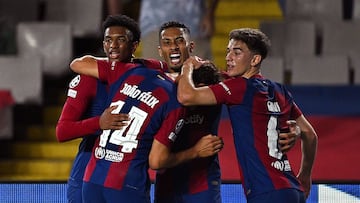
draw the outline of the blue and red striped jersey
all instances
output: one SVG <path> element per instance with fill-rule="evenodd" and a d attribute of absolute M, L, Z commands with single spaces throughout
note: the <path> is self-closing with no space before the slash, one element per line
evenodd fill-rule
<path fill-rule="evenodd" d="M 220 184 L 220 177 L 221 175 L 219 161 L 217 155 L 211 157 L 192 160 L 172 168 L 167 169 L 156 173 L 156 187 L 155 194 L 156 198 L 171 197 L 169 196 L 192 194 L 198 193 L 209 189 L 210 184 Z M 213 106 L 198 106 L 186 107 L 186 114 L 185 123 L 180 132 L 178 138 L 174 144 L 171 152 L 178 152 L 189 148 L 193 146 L 204 136 L 210 134 L 217 135 L 218 127 L 221 115 L 221 105 L 215 105 Z"/>
<path fill-rule="evenodd" d="M 170 147 L 174 141 L 181 126 L 184 110 L 176 98 L 176 85 L 160 71 L 148 68 L 142 65 L 129 63 L 127 64 L 117 62 L 116 66 L 121 65 L 121 68 L 99 68 L 99 76 L 101 80 L 106 80 L 110 86 L 107 106 L 118 106 L 112 113 L 128 113 L 131 119 L 127 127 L 120 130 L 104 130 L 96 142 L 94 147 L 92 156 L 85 172 L 84 181 L 90 182 L 114 189 L 121 189 L 125 186 L 135 188 L 140 191 L 145 192 L 149 190 L 150 184 L 148 172 L 149 165 L 148 158 L 151 148 L 153 140 L 156 139 L 163 144 Z"/>
<path fill-rule="evenodd" d="M 302 113 L 295 103 L 291 95 L 283 85 L 267 80 L 260 75 L 256 75 L 249 79 L 239 77 L 226 80 L 218 84 L 210 86 L 216 98 L 218 103 L 227 104 L 230 118 L 233 130 L 234 142 L 239 166 L 245 193 L 248 197 L 269 191 L 287 188 L 294 188 L 302 190 L 300 183 L 297 179 L 292 170 L 287 156 L 280 151 L 278 147 L 278 132 L 287 128 L 286 120 L 299 118 Z"/>

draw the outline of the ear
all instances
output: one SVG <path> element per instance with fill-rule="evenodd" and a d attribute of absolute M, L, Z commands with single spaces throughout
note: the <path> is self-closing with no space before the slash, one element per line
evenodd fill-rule
<path fill-rule="evenodd" d="M 251 62 L 251 66 L 256 67 L 258 67 L 259 66 L 262 59 L 261 55 L 259 54 L 255 54 L 252 59 Z"/>
<path fill-rule="evenodd" d="M 105 41 L 103 41 L 103 52 L 106 53 L 105 45 Z"/>
<path fill-rule="evenodd" d="M 159 45 L 158 48 L 158 52 L 160 57 L 163 57 L 161 48 L 160 47 Z"/>
<path fill-rule="evenodd" d="M 189 52 L 192 53 L 193 53 L 193 51 L 195 47 L 195 43 L 192 41 L 190 41 L 189 48 Z"/>
<path fill-rule="evenodd" d="M 137 41 L 135 42 L 133 42 L 132 53 L 133 54 L 134 54 L 136 50 L 139 45 L 139 42 Z"/>

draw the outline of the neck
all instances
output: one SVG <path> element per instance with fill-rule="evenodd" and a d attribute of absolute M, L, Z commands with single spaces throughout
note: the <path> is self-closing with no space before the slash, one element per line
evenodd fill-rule
<path fill-rule="evenodd" d="M 260 69 L 256 67 L 251 67 L 250 70 L 241 75 L 243 77 L 248 79 L 254 76 L 255 75 L 260 74 Z"/>
<path fill-rule="evenodd" d="M 176 80 L 179 75 L 179 73 L 177 72 L 169 72 L 165 74 L 174 81 L 176 81 Z"/>

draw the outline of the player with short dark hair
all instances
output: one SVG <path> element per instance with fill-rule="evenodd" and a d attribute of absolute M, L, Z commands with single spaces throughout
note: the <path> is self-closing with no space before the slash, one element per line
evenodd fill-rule
<path fill-rule="evenodd" d="M 94 62 L 94 57 L 86 56 L 72 62 L 70 66 L 75 72 L 99 78 L 102 82 L 106 82 L 110 89 L 105 106 L 113 107 L 112 114 L 124 113 L 128 114 L 130 119 L 126 127 L 115 130 L 103 130 L 101 135 L 97 139 L 93 148 L 93 152 L 84 174 L 83 201 L 88 202 L 116 202 L 120 200 L 128 202 L 150 202 L 149 196 L 150 182 L 148 173 L 149 163 L 153 166 L 157 163 L 171 167 L 182 162 L 199 157 L 210 156 L 221 150 L 223 144 L 220 139 L 212 136 L 205 137 L 201 140 L 191 149 L 174 154 L 170 153 L 163 153 L 160 159 L 148 159 L 152 149 L 152 144 L 154 140 L 161 143 L 169 148 L 176 139 L 181 126 L 181 116 L 184 108 L 176 100 L 176 85 L 163 72 L 161 63 L 157 61 L 157 67 L 151 67 L 148 60 L 134 60 L 124 63 L 118 61 L 108 62 L 99 60 Z M 112 26 L 105 30 L 104 39 L 104 49 L 110 58 L 116 58 L 125 53 L 131 53 L 132 48 L 138 43 L 132 41 L 128 28 L 121 26 Z M 118 52 L 118 48 L 127 48 L 122 52 Z"/>
<path fill-rule="evenodd" d="M 297 203 L 304 203 L 306 198 L 309 194 L 311 185 L 311 174 L 317 148 L 317 135 L 313 128 L 304 116 L 285 86 L 271 81 L 263 77 L 260 72 L 261 63 L 266 57 L 270 42 L 266 35 L 257 29 L 244 28 L 231 31 L 226 56 L 227 68 L 226 72 L 230 78 L 217 84 L 198 88 L 194 88 L 192 77 L 193 70 L 201 66 L 203 62 L 194 57 L 189 58 L 182 67 L 182 74 L 179 80 L 178 89 L 178 98 L 181 103 L 187 106 L 196 105 L 206 105 L 223 104 L 227 105 L 232 126 L 235 146 L 245 194 L 249 203 L 271 202 L 286 203 L 290 202 Z M 278 143 L 279 133 L 284 130 L 290 131 L 287 122 L 289 120 L 296 120 L 296 124 L 301 128 L 302 151 L 303 153 L 301 167 L 297 176 L 293 172 L 286 154 L 282 152 Z"/>
<path fill-rule="evenodd" d="M 155 203 L 170 202 L 176 202 L 180 203 L 193 202 L 198 202 L 217 203 L 221 202 L 221 194 L 220 190 L 221 180 L 221 176 L 219 163 L 217 155 L 213 157 L 200 160 L 195 160 L 177 167 L 158 172 L 156 176 L 155 189 Z M 168 66 L 168 73 L 176 80 L 183 64 L 191 55 L 196 44 L 191 40 L 190 31 L 187 26 L 182 23 L 175 21 L 170 21 L 162 24 L 159 31 L 159 55 L 162 56 Z M 213 105 L 209 106 L 191 106 L 187 107 L 188 115 L 186 119 L 189 120 L 180 133 L 181 137 L 175 144 L 177 150 L 190 147 L 199 139 L 209 133 L 217 136 L 221 112 L 221 105 Z M 192 77 L 196 86 L 210 85 L 218 82 L 220 79 L 217 68 L 211 62 L 206 62 L 201 68 L 193 71 Z M 283 141 L 287 149 L 291 148 L 295 142 L 295 133 L 281 133 L 279 136 L 287 136 Z M 161 146 L 156 145 L 156 148 L 161 148 Z"/>
<path fill-rule="evenodd" d="M 177 202 L 179 203 L 204 202 L 210 203 L 221 202 L 221 194 L 220 190 L 221 184 L 221 177 L 219 160 L 217 155 L 209 157 L 193 160 L 172 168 L 167 169 L 156 173 L 155 190 L 155 203 Z M 183 150 L 193 146 L 200 139 L 208 134 L 217 135 L 221 112 L 221 105 L 213 105 L 211 106 L 196 106 L 186 107 L 186 113 L 185 124 L 179 133 L 179 137 L 174 144 L 172 151 L 175 152 Z M 211 63 L 207 63 L 202 65 L 199 69 L 194 70 L 192 75 L 195 86 L 199 87 L 212 84 L 219 82 L 219 76 L 217 68 Z"/>
<path fill-rule="evenodd" d="M 216 155 L 206 158 L 193 160 L 175 167 L 159 171 L 156 173 L 154 202 L 159 203 L 176 202 L 180 203 L 195 202 L 220 203 L 221 199 L 220 187 L 221 183 L 221 176 L 218 156 Z M 186 59 L 190 57 L 194 47 L 194 43 L 190 37 L 190 31 L 186 25 L 176 21 L 169 21 L 161 25 L 159 32 L 159 54 L 165 61 L 168 67 L 168 74 L 175 80 L 181 70 L 181 66 Z M 200 139 L 208 134 L 217 135 L 217 131 L 221 113 L 221 106 L 219 105 L 205 107 L 187 107 L 187 112 L 185 120 L 185 125 L 179 133 L 179 138 L 175 143 L 171 151 L 175 152 L 192 147 Z M 199 70 L 193 72 L 193 76 L 198 85 L 212 84 L 218 82 L 219 77 L 217 68 L 211 63 L 203 65 Z M 154 142 L 154 149 L 160 149 L 165 148 L 160 144 Z M 153 156 L 160 156 L 162 151 L 158 150 Z"/>
<path fill-rule="evenodd" d="M 195 158 L 211 156 L 219 151 L 222 147 L 221 140 L 212 136 L 206 137 L 200 141 L 191 149 L 174 154 L 164 152 L 161 157 L 149 158 L 153 148 L 153 142 L 158 142 L 170 149 L 172 144 L 177 138 L 183 122 L 182 116 L 185 111 L 176 99 L 176 84 L 164 74 L 162 70 L 156 70 L 139 64 L 116 62 L 106 69 L 102 66 L 81 69 L 71 66 L 72 70 L 95 77 L 99 77 L 101 81 L 106 81 L 110 87 L 107 105 L 116 107 L 112 113 L 127 113 L 130 118 L 129 124 L 126 128 L 114 131 L 110 130 L 104 130 L 94 145 L 92 156 L 87 166 L 84 177 L 83 196 L 85 202 L 116 202 L 120 199 L 129 202 L 150 202 L 149 192 L 150 182 L 148 173 L 149 163 L 153 168 L 156 163 L 170 167 Z"/>
<path fill-rule="evenodd" d="M 100 129 L 120 129 L 123 125 L 120 121 L 126 120 L 127 115 L 107 115 L 101 119 L 100 115 L 104 112 L 107 95 L 107 89 L 106 85 L 95 78 L 83 75 L 78 75 L 70 82 L 66 100 L 56 127 L 56 135 L 59 142 L 63 142 L 78 138 L 82 138 L 77 155 L 74 160 L 67 186 L 67 198 L 68 202 L 82 202 L 82 189 L 83 175 L 91 153 L 97 134 Z M 137 47 L 140 35 L 140 31 L 135 21 L 127 16 L 120 15 L 108 16 L 103 23 L 104 38 L 103 45 L 107 58 L 99 58 L 91 57 L 93 64 L 97 66 L 99 61 L 117 61 L 130 62 L 133 54 Z M 121 30 L 119 27 L 127 28 L 127 38 L 132 39 L 119 47 L 118 40 L 125 38 L 116 38 Z M 90 61 L 84 57 L 83 60 L 75 59 L 78 66 L 86 66 L 85 61 Z"/>
<path fill-rule="evenodd" d="M 154 138 L 169 146 L 177 136 L 175 127 L 181 123 L 183 109 L 176 99 L 176 88 L 172 81 L 169 81 L 161 72 L 141 66 L 136 67 L 124 64 L 114 70 L 110 68 L 99 69 L 100 76 L 101 80 L 107 80 L 110 86 L 110 91 L 108 105 L 117 107 L 112 113 L 125 113 L 129 114 L 130 120 L 128 126 L 121 130 L 104 130 L 95 144 L 94 151 L 86 170 L 84 177 L 84 198 L 85 202 L 118 202 L 119 200 L 127 202 L 150 202 L 149 192 L 150 186 L 150 181 L 148 173 L 148 158 L 152 143 Z"/>

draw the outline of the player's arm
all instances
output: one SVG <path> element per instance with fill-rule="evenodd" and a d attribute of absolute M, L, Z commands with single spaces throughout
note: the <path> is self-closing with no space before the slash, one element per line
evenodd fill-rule
<path fill-rule="evenodd" d="M 192 79 L 192 73 L 194 68 L 199 67 L 200 67 L 201 63 L 196 59 L 193 57 L 191 57 L 185 61 L 182 67 L 182 71 L 178 82 L 178 89 L 177 96 L 180 103 L 186 106 L 195 105 L 210 105 L 217 104 L 215 96 L 212 90 L 207 86 L 200 87 L 196 89 Z"/>
<path fill-rule="evenodd" d="M 305 195 L 307 198 L 310 192 L 312 182 L 311 179 L 311 175 L 315 158 L 317 150 L 318 137 L 313 127 L 312 126 L 302 114 L 300 117 L 296 119 L 296 123 L 298 124 L 301 129 L 302 153 L 302 157 L 301 164 L 299 172 L 297 176 L 304 188 L 305 192 Z"/>
<path fill-rule="evenodd" d="M 106 109 L 101 117 L 100 116 L 90 117 L 85 118 L 85 114 L 90 106 L 91 102 L 95 99 L 97 84 L 96 80 L 90 77 L 77 75 L 70 83 L 67 98 L 64 105 L 60 116 L 56 126 L 56 136 L 58 141 L 62 142 L 78 138 L 87 135 L 95 133 L 98 129 L 118 129 L 118 127 L 122 125 L 118 123 L 118 120 L 125 120 L 125 116 L 111 114 L 112 109 L 110 108 Z"/>
<path fill-rule="evenodd" d="M 169 147 L 166 146 L 160 142 L 155 139 L 152 146 L 149 157 L 149 162 L 150 168 L 154 170 L 158 170 L 166 168 L 170 168 L 193 159 L 212 156 L 219 152 L 223 146 L 223 142 L 220 137 L 209 134 L 209 135 L 203 137 L 192 147 L 188 149 L 175 153 L 171 152 Z"/>
<path fill-rule="evenodd" d="M 85 110 L 80 109 L 76 107 L 71 104 L 66 102 L 64 105 L 63 109 L 57 124 L 56 127 L 56 135 L 57 139 L 59 142 L 63 142 L 82 137 L 88 134 L 90 134 L 94 133 L 100 128 L 99 125 L 99 116 L 81 120 L 82 115 Z"/>
<path fill-rule="evenodd" d="M 78 58 L 74 59 L 70 64 L 70 66 L 71 70 L 79 74 L 81 74 L 94 77 L 97 78 L 99 78 L 99 76 L 97 60 L 105 60 L 105 58 L 100 58 L 89 55 L 85 55 L 85 56 Z"/>
<path fill-rule="evenodd" d="M 94 99 L 96 91 L 96 83 L 95 79 L 89 77 L 77 75 L 70 83 L 67 98 L 64 105 L 56 127 L 56 136 L 58 141 L 62 142 L 74 139 L 89 134 L 96 132 L 99 128 L 99 117 L 96 117 L 85 119 L 84 115 L 92 100 Z"/>
<path fill-rule="evenodd" d="M 127 114 L 113 114 L 111 113 L 116 106 L 109 107 L 103 112 L 101 116 L 96 116 L 85 119 L 81 119 L 86 109 L 81 109 L 77 108 L 70 103 L 72 102 L 66 102 L 64 106 L 58 122 L 56 128 L 56 137 L 59 142 L 63 142 L 71 140 L 78 138 L 95 133 L 99 130 L 112 129 L 117 130 L 121 129 L 129 123 L 125 122 L 130 120 Z"/>

